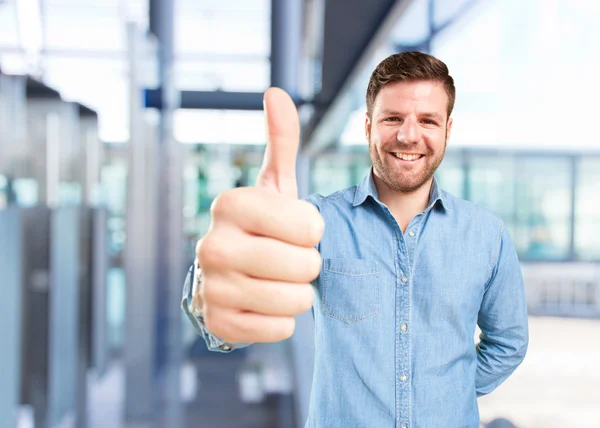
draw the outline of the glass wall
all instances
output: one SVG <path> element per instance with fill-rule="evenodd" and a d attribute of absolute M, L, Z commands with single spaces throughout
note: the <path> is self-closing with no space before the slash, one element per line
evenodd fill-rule
<path fill-rule="evenodd" d="M 576 173 L 577 181 L 575 196 L 575 222 L 576 226 L 574 243 L 575 247 L 575 254 L 578 260 L 600 260 L 600 156 L 593 158 L 585 158 L 581 159 L 576 163 L 577 167 Z"/>
<path fill-rule="evenodd" d="M 515 236 L 516 218 L 516 161 L 513 157 L 504 155 L 481 154 L 468 156 L 466 174 L 468 174 L 466 198 L 479 205 L 486 207 L 494 212 L 502 218 L 512 236 Z"/>
<path fill-rule="evenodd" d="M 491 210 L 503 219 L 515 243 L 521 261 L 600 261 L 600 199 L 600 157 L 588 157 L 581 155 L 518 154 L 513 152 L 503 152 L 463 149 L 449 150 L 435 176 L 445 190 L 458 197 L 466 199 Z M 311 192 L 326 195 L 358 183 L 371 166 L 366 146 L 349 149 L 341 146 L 338 151 L 321 154 L 312 162 Z"/>
<path fill-rule="evenodd" d="M 460 154 L 447 153 L 436 174 L 437 179 L 440 183 L 444 183 L 444 189 L 449 192 L 458 197 L 464 197 L 466 190 L 466 171 L 464 167 L 464 156 Z"/>
<path fill-rule="evenodd" d="M 335 192 L 360 182 L 367 173 L 370 167 L 370 160 L 367 153 L 363 152 L 349 152 L 345 153 L 338 153 L 337 156 L 319 156 L 314 159 L 312 163 L 311 176 L 311 193 L 319 193 L 323 195 L 328 195 Z"/>
<path fill-rule="evenodd" d="M 568 157 L 552 157 L 546 158 L 524 157 L 519 156 L 517 160 L 516 189 L 516 203 L 515 207 L 516 221 L 516 229 L 513 237 L 518 251 L 523 259 L 530 260 L 571 260 L 571 241 L 572 193 L 573 189 L 571 177 L 572 160 Z"/>

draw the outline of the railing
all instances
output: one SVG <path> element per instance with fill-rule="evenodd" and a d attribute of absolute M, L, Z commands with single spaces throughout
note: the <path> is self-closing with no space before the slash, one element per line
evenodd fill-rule
<path fill-rule="evenodd" d="M 600 318 L 600 264 L 588 263 L 523 263 L 522 268 L 526 290 L 528 309 L 531 315 L 576 317 L 585 318 Z"/>

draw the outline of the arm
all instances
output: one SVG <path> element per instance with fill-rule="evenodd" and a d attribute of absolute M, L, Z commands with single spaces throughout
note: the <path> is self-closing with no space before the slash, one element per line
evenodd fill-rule
<path fill-rule="evenodd" d="M 200 269 L 197 268 L 197 261 L 189 269 L 184 286 L 181 307 L 196 330 L 202 337 L 206 343 L 209 350 L 224 353 L 248 346 L 249 344 L 243 343 L 231 344 L 227 343 L 210 333 L 205 327 L 202 315 L 200 295 L 198 291 L 201 284 L 201 280 Z"/>
<path fill-rule="evenodd" d="M 524 286 L 519 262 L 514 245 L 503 224 L 500 225 L 500 241 L 497 252 L 496 262 L 485 290 L 478 318 L 478 324 L 482 332 L 480 336 L 480 342 L 477 346 L 477 359 L 476 388 L 478 397 L 490 393 L 509 377 L 524 359 L 528 345 L 528 327 L 527 310 Z"/>

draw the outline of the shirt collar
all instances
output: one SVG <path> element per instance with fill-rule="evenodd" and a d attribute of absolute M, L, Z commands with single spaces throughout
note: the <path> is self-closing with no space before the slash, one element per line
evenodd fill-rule
<path fill-rule="evenodd" d="M 371 167 L 368 173 L 357 187 L 353 203 L 353 207 L 360 205 L 366 201 L 367 197 L 371 196 L 374 200 L 379 200 L 377 191 L 373 177 L 373 167 Z M 430 192 L 429 204 L 427 210 L 431 209 L 435 204 L 439 201 L 444 209 L 449 209 L 448 201 L 443 191 L 439 186 L 437 180 L 434 176 Z"/>

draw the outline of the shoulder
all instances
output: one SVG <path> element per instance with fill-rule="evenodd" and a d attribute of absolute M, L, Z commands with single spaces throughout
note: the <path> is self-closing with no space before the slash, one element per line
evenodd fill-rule
<path fill-rule="evenodd" d="M 442 190 L 444 201 L 453 217 L 462 223 L 467 224 L 474 228 L 482 229 L 499 236 L 503 233 L 505 226 L 503 220 L 496 213 L 489 209 L 479 205 L 471 201 L 457 197 L 446 191 Z"/>
<path fill-rule="evenodd" d="M 323 211 L 332 206 L 348 206 L 348 207 L 352 206 L 358 185 L 353 186 L 339 190 L 331 194 L 326 196 L 319 194 L 312 194 L 305 198 L 305 200 L 316 206 L 319 211 Z"/>

